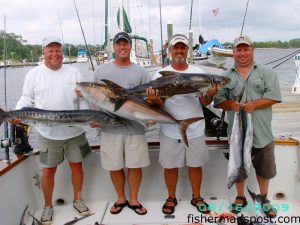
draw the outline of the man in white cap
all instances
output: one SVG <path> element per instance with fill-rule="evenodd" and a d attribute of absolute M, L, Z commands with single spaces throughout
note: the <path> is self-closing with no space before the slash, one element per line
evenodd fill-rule
<path fill-rule="evenodd" d="M 233 50 L 234 64 L 232 68 L 222 75 L 230 77 L 232 81 L 220 90 L 214 99 L 214 104 L 217 108 L 221 108 L 227 111 L 227 117 L 229 122 L 228 133 L 230 135 L 234 119 L 234 113 L 240 111 L 243 121 L 243 125 L 247 126 L 246 113 L 251 113 L 253 128 L 252 162 L 255 169 L 258 183 L 263 200 L 262 202 L 264 211 L 270 218 L 276 217 L 276 210 L 271 206 L 270 202 L 267 198 L 269 184 L 269 180 L 276 176 L 276 169 L 274 151 L 273 136 L 271 127 L 272 113 L 272 105 L 281 102 L 281 95 L 279 83 L 276 73 L 271 69 L 254 61 L 254 51 L 253 44 L 250 38 L 245 35 L 241 35 L 234 40 Z M 244 192 L 245 180 L 246 178 L 245 173 L 241 173 L 236 183 L 237 196 L 230 208 L 233 213 L 239 213 L 248 204 Z"/>
<path fill-rule="evenodd" d="M 89 104 L 85 100 L 78 98 L 74 90 L 77 82 L 83 81 L 82 75 L 76 68 L 63 64 L 63 55 L 62 44 L 59 38 L 53 37 L 47 37 L 43 40 L 42 47 L 42 51 L 45 61 L 45 63 L 30 70 L 27 74 L 24 83 L 22 95 L 17 104 L 16 109 L 20 109 L 24 107 L 32 107 L 49 110 L 73 110 L 89 108 Z M 45 204 L 41 219 L 42 224 L 51 224 L 53 220 L 53 209 L 52 198 L 54 186 L 55 175 L 58 165 L 64 161 L 65 156 L 69 162 L 72 175 L 72 181 L 74 192 L 74 198 L 73 205 L 75 210 L 81 215 L 87 215 L 90 211 L 81 198 L 81 194 L 83 182 L 83 178 L 82 159 L 91 151 L 83 129 L 80 127 L 75 127 L 57 126 L 53 127 L 43 126 L 36 126 L 39 136 L 38 140 L 40 153 L 40 161 L 43 167 L 43 171 L 41 183 L 44 196 Z M 11 123 L 16 124 L 21 122 L 18 118 Z"/>
<path fill-rule="evenodd" d="M 188 167 L 188 172 L 193 194 L 191 204 L 200 212 L 205 214 L 210 213 L 208 205 L 201 196 L 202 167 L 209 159 L 208 151 L 206 147 L 204 131 L 205 129 L 205 121 L 201 120 L 189 125 L 187 132 L 188 137 L 189 147 L 184 144 L 178 128 L 174 125 L 170 124 L 161 124 L 160 135 L 160 148 L 159 161 L 164 169 L 165 182 L 168 190 L 168 197 L 162 208 L 163 214 L 173 214 L 175 211 L 175 207 L 178 203 L 176 197 L 176 189 L 178 177 L 178 168 L 182 167 L 186 164 Z M 158 91 L 151 88 L 147 89 L 148 99 L 151 103 L 159 105 L 166 111 L 172 115 L 175 119 L 180 120 L 197 117 L 203 117 L 202 105 L 207 105 L 211 103 L 213 95 L 216 93 L 217 89 L 213 86 L 203 95 L 199 98 L 197 94 L 177 95 L 170 97 L 163 102 L 160 98 Z M 204 73 L 203 70 L 187 63 L 187 59 L 189 47 L 187 36 L 180 34 L 175 34 L 170 41 L 169 49 L 172 59 L 171 65 L 163 68 L 154 75 L 154 79 L 160 77 L 160 71 L 174 71 L 184 73 Z"/>

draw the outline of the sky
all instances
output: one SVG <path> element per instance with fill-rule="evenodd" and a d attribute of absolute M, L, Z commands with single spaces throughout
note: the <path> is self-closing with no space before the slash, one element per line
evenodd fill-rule
<path fill-rule="evenodd" d="M 64 39 L 64 43 L 77 44 L 85 44 L 74 5 L 73 0 L 1 0 L 0 17 L 0 30 L 4 30 L 4 16 L 6 20 L 6 32 L 20 35 L 31 44 L 40 44 L 45 36 L 57 36 Z M 300 0 L 249 0 L 248 8 L 244 26 L 243 33 L 251 37 L 253 41 L 286 41 L 300 37 Z M 193 0 L 191 29 L 194 34 L 194 39 L 197 44 L 199 33 L 207 40 L 215 38 L 222 42 L 233 42 L 234 38 L 240 34 L 244 15 L 248 0 Z M 159 0 L 124 0 L 125 9 L 129 15 L 132 28 L 134 33 L 154 40 L 154 50 L 161 47 L 161 34 Z M 88 44 L 103 44 L 104 36 L 105 0 L 75 0 L 86 39 Z M 191 0 L 161 0 L 162 35 L 164 42 L 167 38 L 167 23 L 173 23 L 173 33 L 182 33 L 188 35 L 191 11 Z M 122 0 L 109 0 L 109 33 L 111 37 L 119 31 L 116 16 L 118 7 Z"/>

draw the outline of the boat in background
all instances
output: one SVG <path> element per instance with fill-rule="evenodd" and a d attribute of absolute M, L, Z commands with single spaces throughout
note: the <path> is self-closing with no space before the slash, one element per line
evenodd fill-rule
<path fill-rule="evenodd" d="M 223 46 L 217 39 L 212 39 L 208 41 L 204 41 L 204 40 L 200 34 L 199 39 L 199 43 L 200 45 L 194 50 L 194 54 L 193 59 L 198 64 L 222 68 L 225 64 L 227 62 L 227 58 L 233 56 L 233 52 L 232 49 L 228 49 Z"/>
<path fill-rule="evenodd" d="M 84 63 L 88 62 L 89 58 L 88 60 L 87 52 L 85 48 L 78 48 L 77 59 L 76 58 L 77 63 Z"/>

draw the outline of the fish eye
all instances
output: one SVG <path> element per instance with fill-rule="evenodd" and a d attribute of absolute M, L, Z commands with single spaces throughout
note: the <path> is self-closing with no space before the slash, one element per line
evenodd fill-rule
<path fill-rule="evenodd" d="M 90 87 L 95 87 L 95 84 L 91 83 L 90 82 Z"/>

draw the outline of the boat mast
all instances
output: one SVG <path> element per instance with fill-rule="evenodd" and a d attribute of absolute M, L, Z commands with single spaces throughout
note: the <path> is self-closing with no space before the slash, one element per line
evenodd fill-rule
<path fill-rule="evenodd" d="M 240 35 L 242 35 L 245 21 L 246 16 L 249 2 L 249 0 L 247 0 L 246 8 L 245 11 L 243 20 L 242 25 L 242 26 L 241 30 Z"/>
<path fill-rule="evenodd" d="M 192 14 L 193 10 L 192 12 L 193 6 L 193 0 L 191 0 L 191 4 L 190 15 L 189 30 L 190 32 L 191 28 L 192 18 Z"/>
<path fill-rule="evenodd" d="M 5 110 L 7 111 L 7 88 L 6 69 L 7 52 L 6 41 L 6 15 L 4 15 L 4 32 L 3 43 L 4 47 L 3 51 L 4 69 L 4 96 Z M 5 149 L 5 157 L 4 161 L 6 162 L 10 162 L 9 151 L 8 126 L 8 122 L 6 121 L 4 121 L 4 138 L 5 139 L 1 140 L 1 147 L 2 145 Z"/>
<path fill-rule="evenodd" d="M 161 55 L 162 67 L 165 67 L 163 57 L 163 49 L 164 51 L 163 40 L 162 27 L 162 23 L 161 8 L 161 0 L 159 0 L 159 4 L 160 20 L 160 26 L 161 42 Z"/>
<path fill-rule="evenodd" d="M 108 48 L 107 47 L 108 41 L 108 0 L 105 0 L 105 36 L 104 49 Z"/>
<path fill-rule="evenodd" d="M 124 20 L 123 15 L 123 0 L 121 0 L 120 7 L 120 15 L 119 13 L 120 17 L 119 19 L 120 21 L 120 31 L 123 32 L 124 30 L 124 22 L 123 18 Z"/>

